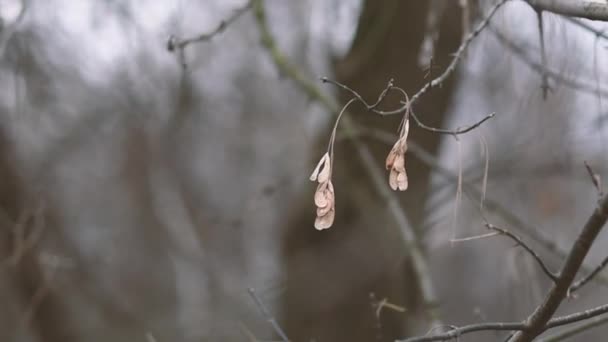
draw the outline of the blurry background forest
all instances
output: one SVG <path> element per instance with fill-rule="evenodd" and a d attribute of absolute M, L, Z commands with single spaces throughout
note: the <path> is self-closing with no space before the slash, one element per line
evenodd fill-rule
<path fill-rule="evenodd" d="M 495 111 L 496 116 L 465 135 L 434 134 L 412 124 L 406 161 L 410 189 L 387 196 L 387 177 L 381 185 L 369 178 L 365 163 L 384 169 L 384 160 L 396 137 L 400 116 L 380 117 L 355 104 L 347 114 L 360 133 L 337 131 L 333 180 L 336 191 L 336 218 L 332 229 L 316 231 L 311 172 L 326 148 L 336 115 L 313 92 L 343 104 L 351 95 L 318 80 L 321 75 L 344 83 L 373 103 L 390 79 L 411 95 L 446 68 L 466 35 L 486 16 L 495 1 L 417 0 L 265 0 L 255 11 L 243 1 L 45 0 L 0 0 L 0 341 L 264 341 L 278 338 L 247 290 L 251 287 L 293 341 L 388 341 L 426 333 L 433 321 L 457 326 L 474 322 L 522 320 L 538 305 L 550 284 L 530 256 L 503 236 L 458 242 L 452 240 L 486 233 L 483 219 L 518 233 L 556 270 L 598 199 L 584 165 L 586 160 L 601 177 L 608 175 L 606 114 L 608 41 L 567 18 L 551 13 L 543 13 L 544 48 L 540 45 L 537 13 L 523 1 L 508 1 L 470 45 L 452 76 L 418 100 L 415 113 L 428 126 L 446 128 L 464 127 Z M 602 274 L 559 308 L 561 315 L 602 304 L 608 296 L 608 274 Z M 607 256 L 608 236 L 604 231 L 585 260 L 585 270 L 591 270 Z M 605 341 L 608 323 L 570 339 L 574 341 Z M 466 341 L 503 341 L 506 333 L 488 332 L 466 336 Z M 207 38 L 168 50 L 184 39 L 215 31 L 223 20 L 235 19 Z M 582 23 L 600 31 L 607 26 L 583 19 Z M 396 108 L 398 99 L 389 96 L 383 107 Z M 305 90 L 294 75 L 317 88 Z M 269 44 L 262 18 L 276 43 Z M 287 72 L 276 63 L 278 54 L 287 65 Z M 427 269 L 421 282 L 420 259 Z M 395 217 L 395 203 L 402 209 Z"/>

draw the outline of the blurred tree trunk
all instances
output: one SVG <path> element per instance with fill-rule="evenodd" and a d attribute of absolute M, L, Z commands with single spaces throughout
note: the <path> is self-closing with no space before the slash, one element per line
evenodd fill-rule
<path fill-rule="evenodd" d="M 51 342 L 64 340 L 59 326 L 55 324 L 60 318 L 57 314 L 55 301 L 47 295 L 45 273 L 40 261 L 36 250 L 38 241 L 26 248 L 16 238 L 19 234 L 25 240 L 29 239 L 31 234 L 36 234 L 33 230 L 45 228 L 35 226 L 40 224 L 40 215 L 45 215 L 34 208 L 40 204 L 28 200 L 27 191 L 19 172 L 18 164 L 13 152 L 11 143 L 2 128 L 0 132 L 0 175 L 2 179 L 0 190 L 0 295 L 3 303 L 3 310 L 0 310 L 0 341 L 18 341 L 32 339 Z"/>
<path fill-rule="evenodd" d="M 311 191 L 305 198 L 301 212 L 296 213 L 285 237 L 283 251 L 286 259 L 288 279 L 285 306 L 286 326 L 291 339 L 298 341 L 355 341 L 392 340 L 403 336 L 410 321 L 424 319 L 425 311 L 419 304 L 419 296 L 403 242 L 387 209 L 370 182 L 355 149 L 349 144 L 340 143 L 336 146 L 334 180 L 336 191 L 337 215 L 334 226 L 328 231 L 318 232 L 313 228 L 314 208 Z M 366 99 L 374 100 L 391 78 L 411 95 L 431 78 L 424 79 L 425 70 L 420 69 L 418 61 L 427 27 L 426 21 L 431 1 L 367 0 L 364 5 L 355 39 L 350 53 L 335 65 L 337 79 L 357 91 Z M 425 204 L 429 194 L 430 169 L 409 153 L 406 164 L 410 185 L 406 193 L 397 193 L 414 229 L 419 229 L 425 215 Z M 441 20 L 438 39 L 435 44 L 434 65 L 438 66 L 432 76 L 436 76 L 449 62 L 461 39 L 461 15 L 456 1 L 451 1 Z M 446 121 L 445 113 L 454 87 L 452 79 L 423 98 L 415 108 L 417 114 L 428 125 L 438 127 Z M 401 117 L 381 118 L 365 111 L 361 106 L 352 106 L 350 112 L 359 124 L 395 132 Z M 412 126 L 410 137 L 430 152 L 436 153 L 442 136 Z M 386 298 L 391 302 L 408 308 L 405 314 L 385 310 L 378 320 L 373 313 L 370 298 L 372 291 L 378 299 Z M 366 141 L 377 158 L 379 167 L 384 167 L 384 161 L 391 147 L 371 141 Z M 386 108 L 398 107 L 397 99 L 389 98 Z M 322 155 L 329 132 L 321 141 L 318 156 Z M 342 101 L 348 100 L 348 94 L 343 94 Z"/>

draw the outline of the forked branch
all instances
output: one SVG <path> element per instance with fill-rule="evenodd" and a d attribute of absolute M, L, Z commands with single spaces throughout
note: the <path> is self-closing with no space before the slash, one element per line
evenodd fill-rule
<path fill-rule="evenodd" d="M 573 245 L 567 258 L 560 272 L 557 280 L 549 291 L 544 300 L 528 318 L 526 321 L 526 330 L 515 334 L 510 340 L 510 342 L 530 342 L 541 333 L 545 330 L 547 323 L 555 313 L 560 304 L 567 296 L 573 281 L 596 238 L 604 226 L 608 218 L 608 196 L 604 196 L 597 207 L 589 218 Z"/>

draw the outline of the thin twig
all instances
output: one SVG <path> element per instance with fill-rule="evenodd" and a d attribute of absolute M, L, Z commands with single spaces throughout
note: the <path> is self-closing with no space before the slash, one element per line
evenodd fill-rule
<path fill-rule="evenodd" d="M 283 342 L 290 342 L 287 336 L 276 320 L 273 315 L 271 315 L 264 304 L 261 300 L 257 295 L 254 289 L 249 287 L 248 292 L 254 301 L 260 312 L 267 321 L 272 327 L 277 334 L 281 338 Z"/>
<path fill-rule="evenodd" d="M 539 35 L 539 39 L 541 59 L 541 65 L 548 65 L 547 62 L 545 43 L 544 27 L 543 22 L 543 15 L 542 10 L 538 9 L 536 10 L 537 16 L 538 27 Z M 548 76 L 545 68 L 541 73 L 541 86 L 543 95 L 543 99 L 546 100 L 550 89 L 548 81 Z"/>
<path fill-rule="evenodd" d="M 455 238 L 450 240 L 451 243 L 468 242 L 470 241 L 483 239 L 503 234 L 499 232 L 491 232 L 493 233 L 488 233 L 479 235 L 462 238 Z"/>
<path fill-rule="evenodd" d="M 463 127 L 452 130 L 448 129 L 441 129 L 428 126 L 421 122 L 417 116 L 413 111 L 410 115 L 414 120 L 417 125 L 421 128 L 431 132 L 439 134 L 454 135 L 459 135 L 467 133 L 475 129 L 481 125 L 486 121 L 494 117 L 497 114 L 494 112 L 490 113 L 483 118 L 477 122 L 468 126 Z"/>
<path fill-rule="evenodd" d="M 453 205 L 453 217 L 451 227 L 451 234 L 453 240 L 456 236 L 456 228 L 458 224 L 458 218 L 459 210 L 462 199 L 462 187 L 463 179 L 462 156 L 462 144 L 460 140 L 456 138 L 457 150 L 457 166 L 458 170 L 457 174 L 456 189 L 455 197 Z"/>
<path fill-rule="evenodd" d="M 440 85 L 455 71 L 456 67 L 470 44 L 486 27 L 499 8 L 505 4 L 510 0 L 501 0 L 492 7 L 484 19 L 479 24 L 464 40 L 456 52 L 451 62 L 443 73 L 432 81 L 433 82 L 428 83 L 415 94 L 411 99 L 411 103 L 414 103 L 429 90 Z"/>
<path fill-rule="evenodd" d="M 542 331 L 553 328 L 574 323 L 582 321 L 608 313 L 608 303 L 600 306 L 580 312 L 575 313 L 568 315 L 554 318 L 548 321 L 548 323 L 543 327 Z M 529 331 L 529 328 L 525 331 Z"/>
<path fill-rule="evenodd" d="M 321 77 L 320 80 L 324 83 L 328 83 L 344 89 L 355 97 L 365 106 L 367 110 L 373 111 L 379 114 L 383 112 L 376 109 L 380 104 L 386 96 L 390 90 L 399 90 L 404 93 L 405 93 L 402 89 L 394 86 L 394 80 L 390 79 L 387 84 L 387 85 L 380 94 L 378 98 L 374 104 L 370 104 L 357 92 L 351 88 L 346 85 L 334 80 L 332 80 L 326 77 Z"/>
<path fill-rule="evenodd" d="M 365 106 L 367 110 L 380 115 L 391 115 L 397 113 L 396 111 L 384 111 L 376 109 L 391 89 L 400 92 L 404 96 L 405 100 L 400 103 L 406 106 L 412 101 L 407 100 L 407 95 L 403 89 L 393 85 L 393 80 L 391 79 L 386 87 L 380 94 L 376 102 L 370 104 L 357 92 L 348 86 L 334 80 L 331 80 L 326 77 L 321 77 L 322 82 L 331 84 L 339 87 L 348 92 L 361 102 Z M 453 130 L 436 128 L 426 125 L 416 116 L 414 112 L 410 112 L 411 116 L 419 127 L 428 131 L 439 134 L 456 135 L 464 134 L 478 127 L 488 120 L 494 117 L 496 113 L 492 112 L 477 122 L 468 126 L 462 128 L 458 128 Z"/>
<path fill-rule="evenodd" d="M 152 333 L 148 332 L 145 334 L 146 340 L 148 342 L 158 342 L 154 335 Z"/>
<path fill-rule="evenodd" d="M 576 291 L 582 287 L 597 276 L 608 264 L 608 255 L 597 267 L 586 276 L 581 279 L 573 284 L 570 288 L 569 290 L 569 294 L 571 294 Z"/>
<path fill-rule="evenodd" d="M 469 0 L 460 0 L 459 3 L 460 6 L 462 11 L 462 32 L 463 34 L 462 37 L 463 42 L 469 34 L 470 33 L 471 11 L 471 6 L 469 2 Z"/>
<path fill-rule="evenodd" d="M 523 329 L 525 325 L 520 322 L 490 322 L 488 323 L 481 323 L 473 324 L 457 328 L 454 328 L 446 333 L 408 338 L 397 342 L 419 342 L 442 341 L 457 339 L 464 334 L 481 331 L 511 331 Z"/>
<path fill-rule="evenodd" d="M 371 308 L 371 312 L 374 320 L 375 325 L 374 327 L 376 331 L 376 340 L 378 341 L 382 341 L 383 339 L 382 328 L 382 322 L 380 316 L 380 315 L 382 308 L 381 304 L 377 299 L 374 293 L 372 291 L 369 295 Z"/>
<path fill-rule="evenodd" d="M 188 38 L 181 39 L 174 36 L 170 37 L 169 41 L 167 43 L 167 49 L 170 51 L 174 51 L 177 49 L 184 49 L 189 45 L 195 43 L 207 41 L 211 40 L 215 36 L 221 33 L 231 24 L 236 21 L 239 17 L 245 13 L 250 9 L 252 5 L 252 1 L 247 1 L 243 7 L 237 9 L 227 18 L 223 20 L 219 23 L 217 27 L 209 32 L 204 33 Z"/>
<path fill-rule="evenodd" d="M 482 331 L 512 331 L 527 332 L 531 328 L 524 322 L 490 322 L 488 323 L 480 323 L 468 325 L 453 329 L 445 333 L 426 336 L 422 336 L 405 339 L 397 342 L 419 342 L 446 341 L 459 338 L 461 336 L 468 333 Z M 608 313 L 608 303 L 588 310 L 564 316 L 554 318 L 550 320 L 541 328 L 542 332 L 552 328 L 570 324 L 586 320 Z"/>
<path fill-rule="evenodd" d="M 212 39 L 215 36 L 222 33 L 226 28 L 238 19 L 252 7 L 252 1 L 248 0 L 243 7 L 238 8 L 227 18 L 221 21 L 216 28 L 208 32 L 204 33 L 188 38 L 181 39 L 173 35 L 170 36 L 166 46 L 168 51 L 172 52 L 177 51 L 181 62 L 185 68 L 185 62 L 184 49 L 190 44 L 208 41 Z"/>
<path fill-rule="evenodd" d="M 567 16 L 585 18 L 595 20 L 608 21 L 608 3 L 604 0 L 577 0 L 579 1 L 571 0 L 525 0 L 526 3 L 536 10 L 542 9 L 543 10 Z"/>
<path fill-rule="evenodd" d="M 587 161 L 584 161 L 584 164 L 592 183 L 596 189 L 598 194 L 598 197 L 601 199 L 603 197 L 603 193 L 602 188 L 600 175 L 595 172 Z"/>
<path fill-rule="evenodd" d="M 484 225 L 489 229 L 499 233 L 508 237 L 514 241 L 519 245 L 525 249 L 535 260 L 538 264 L 544 273 L 554 282 L 556 282 L 558 278 L 556 274 L 550 270 L 539 255 L 518 236 L 505 229 L 500 228 L 488 223 Z"/>
<path fill-rule="evenodd" d="M 562 341 L 566 339 L 604 324 L 608 323 L 608 314 L 603 316 L 597 316 L 590 319 L 579 325 L 565 329 L 553 335 L 543 338 L 539 339 L 538 342 L 555 342 Z"/>
<path fill-rule="evenodd" d="M 574 18 L 566 16 L 563 16 L 564 19 L 585 30 L 593 34 L 597 37 L 599 38 L 608 39 L 608 34 L 606 34 L 605 30 L 599 30 L 585 22 L 579 19 Z"/>
<path fill-rule="evenodd" d="M 589 218 L 573 245 L 567 258 L 564 263 L 557 280 L 547 294 L 544 300 L 526 320 L 527 329 L 514 335 L 510 341 L 513 342 L 530 342 L 544 331 L 544 327 L 554 314 L 561 303 L 566 297 L 574 279 L 597 236 L 604 226 L 608 218 L 608 196 L 605 196 Z"/>
<path fill-rule="evenodd" d="M 259 342 L 258 340 L 252 332 L 248 329 L 246 325 L 241 322 L 239 322 L 239 327 L 243 333 L 243 334 L 247 336 L 248 340 L 251 342 Z"/>
<path fill-rule="evenodd" d="M 531 57 L 530 57 L 525 48 L 517 44 L 497 29 L 490 25 L 488 27 L 488 32 L 492 33 L 497 40 L 505 47 L 513 52 L 514 55 L 533 70 L 541 74 L 544 74 L 563 85 L 577 91 L 594 94 L 600 94 L 603 96 L 608 96 L 608 89 L 599 89 L 595 86 L 573 78 L 569 78 L 558 72 L 552 70 L 545 65 L 536 61 Z"/>
<path fill-rule="evenodd" d="M 600 92 L 601 86 L 600 80 L 601 76 L 598 63 L 598 47 L 601 36 L 600 35 L 596 35 L 593 46 L 593 72 L 596 90 L 597 111 L 597 115 L 598 121 L 599 126 L 603 126 L 605 121 L 603 110 L 603 101 L 602 96 Z M 605 147 L 605 134 L 604 129 L 599 129 L 598 131 L 600 139 L 600 144 Z M 601 186 L 600 178 L 598 174 L 597 179 Z"/>
<path fill-rule="evenodd" d="M 424 79 L 428 79 L 430 83 L 433 79 L 433 72 L 437 69 L 439 69 L 439 66 L 436 65 L 435 66 L 433 57 L 431 55 L 429 62 L 429 66 L 424 70 L 426 71 L 423 77 Z"/>
<path fill-rule="evenodd" d="M 484 165 L 484 169 L 482 181 L 481 191 L 480 206 L 480 210 L 483 211 L 484 209 L 484 204 L 487 193 L 487 189 L 489 169 L 489 159 L 490 159 L 488 146 L 483 134 L 479 135 L 482 148 L 482 156 L 485 162 Z"/>

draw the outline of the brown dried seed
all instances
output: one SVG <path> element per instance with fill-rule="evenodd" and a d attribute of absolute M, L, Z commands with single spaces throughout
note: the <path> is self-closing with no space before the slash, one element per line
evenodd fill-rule
<path fill-rule="evenodd" d="M 318 181 L 319 183 L 323 183 L 328 181 L 330 177 L 331 173 L 331 160 L 328 153 L 325 153 L 317 165 L 310 177 L 310 181 Z"/>
<path fill-rule="evenodd" d="M 335 216 L 335 210 L 336 209 L 332 208 L 331 209 L 326 215 L 321 216 L 317 216 L 316 220 L 314 225 L 317 230 L 322 230 L 330 228 L 332 226 Z"/>

